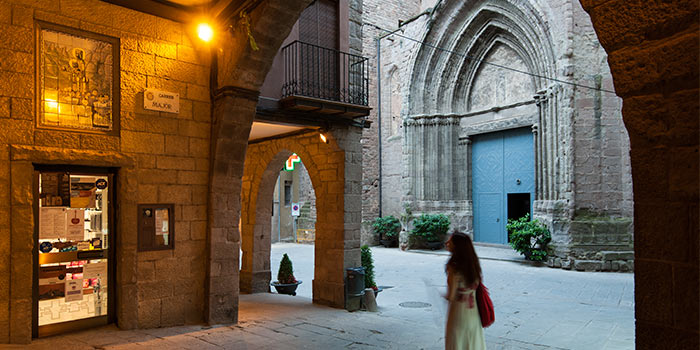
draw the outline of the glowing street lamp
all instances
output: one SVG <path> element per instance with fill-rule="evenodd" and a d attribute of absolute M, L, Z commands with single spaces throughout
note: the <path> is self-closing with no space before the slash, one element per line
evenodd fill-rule
<path fill-rule="evenodd" d="M 200 23 L 197 28 L 197 34 L 200 39 L 205 42 L 210 42 L 213 37 L 213 30 L 211 26 L 209 24 L 205 23 Z"/>

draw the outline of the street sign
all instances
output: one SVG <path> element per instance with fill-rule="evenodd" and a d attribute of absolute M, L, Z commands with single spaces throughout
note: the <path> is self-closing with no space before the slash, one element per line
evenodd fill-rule
<path fill-rule="evenodd" d="M 152 89 L 146 89 L 144 92 L 144 109 L 166 112 L 173 113 L 179 113 L 179 93 L 168 92 Z"/>
<path fill-rule="evenodd" d="M 297 218 L 300 214 L 300 207 L 299 203 L 292 203 L 291 208 L 291 215 L 293 216 L 297 216 Z"/>
<path fill-rule="evenodd" d="M 301 162 L 301 160 L 299 156 L 295 153 L 293 153 L 287 160 L 285 163 L 284 170 L 287 171 L 293 171 L 295 167 L 295 164 Z"/>

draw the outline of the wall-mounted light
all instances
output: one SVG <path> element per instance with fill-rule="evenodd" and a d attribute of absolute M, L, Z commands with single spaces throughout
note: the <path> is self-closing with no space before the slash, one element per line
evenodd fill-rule
<path fill-rule="evenodd" d="M 214 33 L 212 28 L 209 24 L 205 23 L 200 23 L 197 27 L 197 34 L 200 39 L 205 42 L 209 42 L 212 40 L 213 36 Z"/>
<path fill-rule="evenodd" d="M 328 139 L 327 138 L 324 134 L 325 133 L 321 132 L 319 134 L 320 138 L 323 143 L 328 143 Z"/>

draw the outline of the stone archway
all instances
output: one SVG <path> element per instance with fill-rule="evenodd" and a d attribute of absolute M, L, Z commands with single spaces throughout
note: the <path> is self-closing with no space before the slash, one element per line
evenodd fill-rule
<path fill-rule="evenodd" d="M 632 175 L 634 187 L 635 293 L 636 349 L 693 349 L 699 347 L 700 305 L 698 200 L 699 196 L 699 156 L 698 149 L 699 133 L 699 58 L 698 1 L 599 1 L 581 0 L 584 9 L 589 13 L 600 42 L 607 52 L 617 95 L 623 98 L 623 119 L 630 138 Z"/>
<path fill-rule="evenodd" d="M 205 285 L 205 320 L 211 324 L 236 322 L 238 314 L 240 233 L 239 229 L 241 181 L 248 137 L 255 114 L 259 90 L 278 50 L 302 11 L 312 0 L 268 0 L 260 3 L 249 15 L 250 33 L 255 39 L 260 50 L 254 51 L 249 44 L 248 31 L 239 22 L 233 25 L 233 30 L 223 36 L 214 50 L 212 82 L 212 115 L 209 190 L 208 200 L 207 273 Z"/>
<path fill-rule="evenodd" d="M 241 231 L 243 246 L 243 261 L 241 271 L 241 290 L 254 293 L 268 291 L 271 276 L 270 267 L 270 205 L 276 181 L 284 162 L 293 153 L 298 154 L 304 163 L 312 182 L 316 196 L 317 211 L 315 253 L 315 271 L 313 285 L 313 301 L 318 303 L 342 308 L 344 304 L 343 285 L 343 276 L 346 258 L 345 214 L 345 153 L 331 136 L 327 144 L 321 141 L 316 131 L 304 134 L 257 143 L 249 145 L 246 155 L 241 195 L 242 203 Z"/>
<path fill-rule="evenodd" d="M 638 348 L 697 348 L 699 323 L 698 230 L 698 76 L 698 1 L 682 0 L 671 2 L 632 0 L 591 1 L 581 0 L 583 6 L 590 15 L 602 46 L 606 49 L 617 93 L 624 101 L 623 118 L 630 137 L 635 200 L 635 287 Z M 269 0 L 251 14 L 254 35 L 263 52 L 251 53 L 243 33 L 238 33 L 224 49 L 233 57 L 220 60 L 220 71 L 228 73 L 219 77 L 218 85 L 231 87 L 216 96 L 214 103 L 209 211 L 209 263 L 207 285 L 207 320 L 211 323 L 236 322 L 238 289 L 237 255 L 239 243 L 238 222 L 242 168 L 245 156 L 247 135 L 254 116 L 257 91 L 281 42 L 309 0 L 286 1 Z"/>

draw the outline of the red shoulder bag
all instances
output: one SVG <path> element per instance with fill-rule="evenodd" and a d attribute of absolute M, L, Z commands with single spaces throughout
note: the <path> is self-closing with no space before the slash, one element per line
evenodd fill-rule
<path fill-rule="evenodd" d="M 482 327 L 486 328 L 495 322 L 495 316 L 493 304 L 489 295 L 488 290 L 483 283 L 479 283 L 479 286 L 477 287 L 476 294 L 477 303 L 479 314 L 481 319 Z"/>

